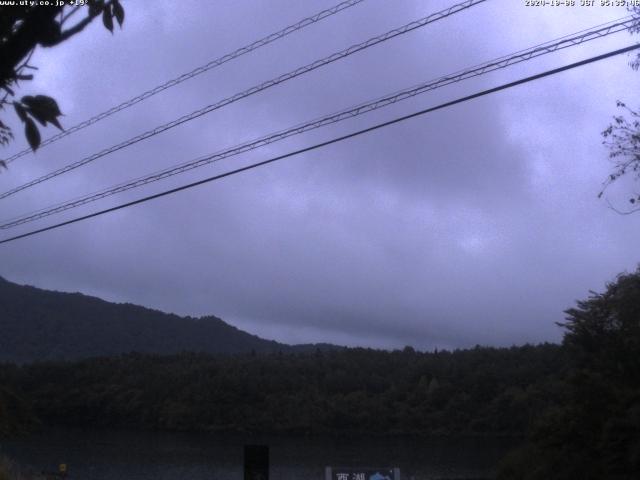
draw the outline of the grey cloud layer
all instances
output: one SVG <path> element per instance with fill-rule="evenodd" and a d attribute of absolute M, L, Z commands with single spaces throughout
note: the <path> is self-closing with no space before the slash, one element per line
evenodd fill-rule
<path fill-rule="evenodd" d="M 617 217 L 594 198 L 607 165 L 598 134 L 613 113 L 615 97 L 633 99 L 632 83 L 639 80 L 620 58 L 604 64 L 463 105 L 222 182 L 1 248 L 1 276 L 38 286 L 84 292 L 186 314 L 215 314 L 256 333 L 286 341 L 330 341 L 379 346 L 453 347 L 558 340 L 562 310 L 637 262 L 637 219 Z M 605 20 L 591 11 L 564 15 L 525 11 L 508 2 L 490 2 L 482 7 L 266 92 L 120 153 L 80 172 L 3 203 L 4 218 L 213 151 Z M 38 88 L 55 94 L 72 124 L 158 82 L 331 4 L 327 2 L 281 2 L 216 2 L 216 9 L 193 1 L 177 11 L 172 1 L 141 9 L 133 2 L 128 8 L 125 29 L 111 37 L 97 24 L 75 43 L 39 55 Z M 448 2 L 397 2 L 369 1 L 327 23 L 184 85 L 14 165 L 0 180 L 2 188 L 31 178 L 167 120 L 365 38 L 443 7 Z M 437 92 L 383 112 L 322 130 L 161 185 L 176 185 L 243 162 L 261 159 L 404 113 L 627 42 L 629 37 L 620 38 Z"/>

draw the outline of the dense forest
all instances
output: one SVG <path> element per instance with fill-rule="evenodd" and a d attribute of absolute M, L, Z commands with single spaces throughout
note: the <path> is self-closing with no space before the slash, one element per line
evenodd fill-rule
<path fill-rule="evenodd" d="M 46 424 L 179 430 L 280 432 L 350 434 L 460 434 L 464 433 L 523 434 L 532 416 L 561 394 L 560 381 L 564 360 L 562 350 L 553 344 L 505 349 L 481 348 L 455 352 L 419 353 L 410 348 L 393 352 L 358 349 L 318 353 L 221 356 L 187 353 L 171 356 L 131 354 L 118 357 L 89 359 L 74 363 L 45 363 L 20 367 L 7 365 L 0 368 L 0 383 L 8 386 L 29 401 L 37 417 Z"/>
<path fill-rule="evenodd" d="M 566 311 L 565 333 L 562 346 L 569 362 L 563 383 L 564 399 L 538 413 L 529 426 L 529 443 L 511 455 L 504 465 L 501 478 L 535 480 L 541 479 L 624 480 L 640 478 L 640 267 L 634 273 L 620 275 L 615 282 L 608 285 L 604 293 L 592 293 L 588 299 L 578 302 L 577 306 Z"/>
<path fill-rule="evenodd" d="M 595 293 L 566 312 L 563 345 L 548 344 L 505 348 L 478 347 L 466 350 L 418 352 L 409 347 L 394 352 L 355 348 L 299 352 L 249 353 L 225 355 L 186 352 L 170 355 L 140 353 L 67 361 L 0 365 L 0 432 L 9 433 L 42 425 L 148 429 L 350 435 L 515 435 L 528 440 L 505 459 L 500 471 L 500 479 L 640 479 L 640 268 L 635 273 L 621 275 L 600 294 Z"/>

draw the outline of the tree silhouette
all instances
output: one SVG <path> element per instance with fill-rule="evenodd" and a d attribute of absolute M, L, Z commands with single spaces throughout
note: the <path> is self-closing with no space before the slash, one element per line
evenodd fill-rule
<path fill-rule="evenodd" d="M 629 107 L 621 101 L 617 101 L 617 106 L 624 111 L 622 115 L 613 116 L 613 122 L 601 133 L 604 138 L 603 143 L 609 150 L 609 156 L 614 164 L 613 170 L 604 183 L 603 187 L 598 196 L 602 197 L 606 189 L 615 181 L 629 174 L 635 176 L 636 180 L 640 180 L 640 112 Z M 640 211 L 640 193 L 634 193 L 628 198 L 631 208 L 627 210 L 620 210 L 610 205 L 612 209 L 622 214 L 628 214 Z M 630 30 L 631 34 L 640 33 L 640 6 L 628 8 L 638 21 Z M 634 60 L 629 63 L 634 70 L 640 69 L 640 54 L 637 54 Z"/>
<path fill-rule="evenodd" d="M 76 6 L 34 6 L 30 5 L 0 6 L 0 89 L 5 93 L 0 100 L 0 110 L 12 105 L 25 128 L 25 135 L 31 148 L 35 151 L 42 140 L 36 122 L 43 126 L 50 124 L 62 129 L 58 117 L 62 114 L 56 102 L 52 97 L 44 95 L 26 96 L 15 100 L 16 90 L 20 82 L 32 80 L 35 67 L 29 63 L 37 46 L 49 48 L 60 44 L 81 32 L 96 18 L 101 16 L 105 28 L 113 32 L 114 18 L 121 27 L 124 21 L 124 9 L 118 0 L 87 0 Z M 0 144 L 6 145 L 14 138 L 10 127 L 0 120 Z M 82 19 L 76 20 L 82 12 L 86 13 Z M 0 166 L 7 166 L 0 162 Z"/>
<path fill-rule="evenodd" d="M 562 401 L 550 408 L 535 422 L 529 444 L 506 461 L 498 478 L 511 480 L 574 479 L 592 480 L 640 478 L 640 356 L 640 267 L 634 273 L 618 275 L 616 281 L 607 285 L 603 293 L 592 292 L 588 299 L 577 302 L 577 306 L 566 311 L 567 319 L 561 324 L 566 330 L 563 340 L 563 347 L 569 360 L 570 372 L 564 381 Z"/>

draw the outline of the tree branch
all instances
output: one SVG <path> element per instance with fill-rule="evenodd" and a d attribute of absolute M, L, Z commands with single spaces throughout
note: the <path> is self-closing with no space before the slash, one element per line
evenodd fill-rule
<path fill-rule="evenodd" d="M 81 7 L 79 5 L 75 7 L 65 15 L 62 16 L 60 23 L 61 26 L 78 11 Z"/>
<path fill-rule="evenodd" d="M 2 60 L 0 67 L 0 83 L 6 83 L 11 80 L 15 72 L 14 69 L 29 53 L 32 49 L 36 47 L 40 41 L 47 26 L 55 22 L 55 18 L 62 8 L 60 7 L 49 6 L 47 7 L 37 8 L 28 14 L 16 32 L 10 36 L 4 44 L 0 45 L 0 57 Z"/>
<path fill-rule="evenodd" d="M 640 207 L 635 208 L 628 211 L 622 211 L 615 208 L 607 198 L 606 200 L 609 208 L 615 212 L 620 215 L 630 215 L 639 211 L 640 211 Z"/>
<path fill-rule="evenodd" d="M 76 34 L 82 31 L 95 17 L 89 16 L 84 19 L 72 27 L 62 32 L 57 42 L 52 45 L 56 45 L 66 40 Z"/>

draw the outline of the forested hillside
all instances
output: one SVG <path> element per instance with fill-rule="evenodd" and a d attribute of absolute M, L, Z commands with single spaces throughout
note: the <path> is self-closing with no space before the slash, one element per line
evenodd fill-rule
<path fill-rule="evenodd" d="M 130 304 L 116 304 L 78 293 L 61 293 L 15 284 L 0 278 L 0 360 L 17 363 L 48 360 L 77 359 L 90 357 L 116 355 L 133 351 L 151 353 L 168 354 L 186 351 L 216 353 L 227 353 L 285 351 L 292 350 L 289 346 L 260 338 L 242 331 L 213 316 L 198 318 L 182 317 Z M 300 346 L 296 349 L 314 348 L 314 346 Z"/>
<path fill-rule="evenodd" d="M 640 272 L 621 275 L 602 294 L 595 293 L 566 312 L 565 333 L 562 345 L 547 344 L 506 348 L 477 347 L 469 350 L 418 352 L 409 347 L 393 352 L 358 348 L 268 353 L 253 352 L 229 355 L 184 352 L 172 355 L 134 353 L 69 362 L 45 362 L 21 365 L 10 363 L 0 364 L 0 433 L 12 433 L 37 424 L 135 429 L 357 435 L 528 435 L 529 442 L 505 461 L 500 472 L 500 479 L 545 480 L 549 478 L 594 480 L 640 478 Z"/>
<path fill-rule="evenodd" d="M 627 480 L 640 478 L 640 266 L 634 273 L 621 275 L 601 293 L 592 292 L 590 298 L 577 302 L 577 306 L 566 311 L 565 333 L 562 346 L 569 364 L 562 385 L 563 401 L 551 403 L 550 407 L 540 412 L 531 422 L 528 445 L 513 454 L 502 469 L 501 480 L 575 480 Z"/>
<path fill-rule="evenodd" d="M 28 432 L 37 426 L 37 420 L 28 402 L 6 387 L 6 383 L 0 380 L 0 438 L 8 436 L 17 435 Z"/>
<path fill-rule="evenodd" d="M 562 396 L 563 352 L 557 344 L 504 349 L 484 348 L 452 352 L 420 353 L 410 348 L 392 352 L 362 349 L 315 353 L 218 356 L 186 353 L 172 356 L 131 354 L 119 357 L 91 359 L 73 363 L 48 363 L 19 367 L 7 365 L 0 369 L 0 382 L 29 399 L 38 418 L 46 424 L 147 429 L 354 434 L 524 434 L 532 417 Z"/>

